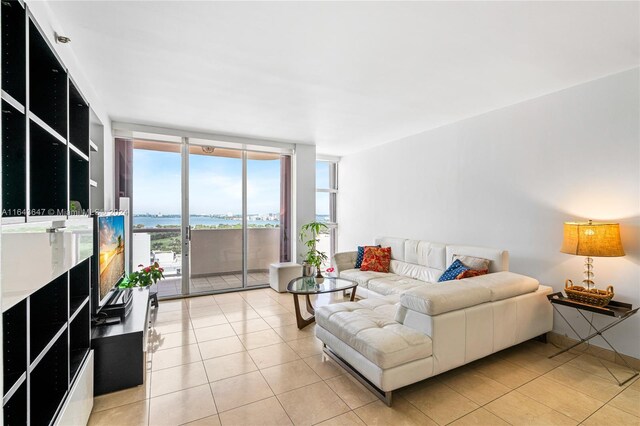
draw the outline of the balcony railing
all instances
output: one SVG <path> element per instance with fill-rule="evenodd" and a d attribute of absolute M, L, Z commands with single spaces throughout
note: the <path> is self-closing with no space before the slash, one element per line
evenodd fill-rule
<path fill-rule="evenodd" d="M 240 274 L 243 268 L 242 229 L 192 229 L 190 247 L 190 265 L 191 277 L 202 277 L 232 274 Z M 133 265 L 146 264 L 156 261 L 164 268 L 167 276 L 182 274 L 181 253 L 181 228 L 134 228 L 133 233 Z M 248 272 L 261 272 L 268 271 L 269 263 L 279 262 L 280 248 L 280 228 L 247 228 L 247 266 Z"/>

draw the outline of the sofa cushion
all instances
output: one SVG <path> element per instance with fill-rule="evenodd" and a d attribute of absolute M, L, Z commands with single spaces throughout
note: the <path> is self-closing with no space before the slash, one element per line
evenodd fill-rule
<path fill-rule="evenodd" d="M 391 259 L 391 247 L 377 247 L 367 246 L 364 250 L 364 255 L 360 270 L 364 271 L 372 271 L 388 273 Z"/>
<path fill-rule="evenodd" d="M 383 247 L 389 247 L 392 249 L 391 254 L 391 258 L 394 260 L 399 260 L 404 261 L 404 247 L 406 239 L 402 238 L 386 237 L 379 237 L 381 238 L 376 238 L 375 243 Z"/>
<path fill-rule="evenodd" d="M 407 277 L 427 282 L 436 282 L 442 274 L 443 270 L 428 267 L 396 260 L 392 260 L 390 266 L 390 272 Z"/>
<path fill-rule="evenodd" d="M 392 368 L 413 361 L 431 356 L 432 352 L 432 346 L 431 339 L 426 335 L 411 328 L 402 325 L 359 302 L 346 302 L 321 307 L 316 310 L 316 320 L 317 324 L 361 354 L 373 363 L 383 369 Z"/>
<path fill-rule="evenodd" d="M 437 282 L 442 282 L 446 281 L 455 280 L 457 276 L 470 269 L 470 268 L 466 266 L 459 260 L 455 260 L 440 277 Z"/>
<path fill-rule="evenodd" d="M 471 256 L 461 255 L 454 255 L 452 260 L 460 260 L 463 265 L 473 270 L 486 270 L 488 271 L 491 260 L 483 258 Z"/>
<path fill-rule="evenodd" d="M 395 274 L 377 272 L 371 271 L 362 271 L 358 269 L 348 269 L 339 273 L 340 277 L 352 280 L 358 283 L 358 285 L 364 288 L 368 288 L 367 284 L 370 279 L 374 278 L 387 277 Z"/>
<path fill-rule="evenodd" d="M 445 244 L 418 240 L 405 240 L 405 249 L 404 262 L 415 264 L 434 269 L 439 269 L 440 273 L 438 276 L 446 269 L 446 248 Z"/>
<path fill-rule="evenodd" d="M 377 278 L 371 279 L 368 283 L 368 288 L 369 290 L 385 296 L 395 294 L 400 295 L 409 290 L 420 286 L 429 285 L 426 282 L 402 276 L 395 275 L 390 277 Z"/>
<path fill-rule="evenodd" d="M 358 269 L 361 268 L 362 263 L 364 256 L 365 248 L 369 246 L 358 246 L 357 249 L 357 255 L 354 268 Z M 376 246 L 373 247 L 380 247 L 380 245 Z"/>
<path fill-rule="evenodd" d="M 466 278 L 470 278 L 488 274 L 488 269 L 478 270 L 472 269 L 468 269 L 459 274 L 455 279 L 459 280 Z"/>
<path fill-rule="evenodd" d="M 429 315 L 437 315 L 443 313 L 473 306 L 491 301 L 492 294 L 491 290 L 472 281 L 482 277 L 477 277 L 458 281 L 450 281 L 436 285 L 427 285 L 409 290 L 402 295 L 401 300 L 401 305 L 408 309 Z"/>
<path fill-rule="evenodd" d="M 491 301 L 501 300 L 536 291 L 539 287 L 539 281 L 534 278 L 510 272 L 505 271 L 485 275 L 477 277 L 460 280 L 460 282 L 472 282 L 482 286 L 491 291 Z"/>
<path fill-rule="evenodd" d="M 490 273 L 504 271 L 508 271 L 509 267 L 509 260 L 508 251 L 498 249 L 483 247 L 456 245 L 446 245 L 446 262 L 447 268 L 454 260 L 454 256 L 470 256 L 487 259 L 491 261 L 488 268 Z"/>

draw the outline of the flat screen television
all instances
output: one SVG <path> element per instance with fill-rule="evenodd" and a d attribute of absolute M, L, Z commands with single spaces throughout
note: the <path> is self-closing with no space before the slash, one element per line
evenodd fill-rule
<path fill-rule="evenodd" d="M 111 290 L 118 285 L 125 275 L 125 246 L 124 215 L 110 214 L 108 215 L 98 215 L 96 222 L 97 235 L 96 236 L 96 255 L 97 282 L 94 288 L 96 293 L 94 300 L 94 310 L 97 310 L 108 302 L 112 295 Z"/>

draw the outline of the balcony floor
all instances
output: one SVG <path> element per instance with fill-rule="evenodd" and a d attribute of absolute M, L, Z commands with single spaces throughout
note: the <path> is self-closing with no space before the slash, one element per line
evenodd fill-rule
<path fill-rule="evenodd" d="M 204 277 L 190 278 L 190 293 L 206 293 L 218 291 L 225 291 L 242 288 L 242 274 L 228 274 L 224 275 L 215 275 Z M 176 296 L 181 294 L 182 276 L 170 276 L 165 279 L 157 282 L 158 297 L 169 297 Z M 269 280 L 268 271 L 262 272 L 254 272 L 248 274 L 248 286 L 251 287 L 269 284 Z"/>

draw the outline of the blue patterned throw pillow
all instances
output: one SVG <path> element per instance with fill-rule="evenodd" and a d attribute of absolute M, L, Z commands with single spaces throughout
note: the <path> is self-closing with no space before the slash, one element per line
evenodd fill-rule
<path fill-rule="evenodd" d="M 438 280 L 438 282 L 448 281 L 453 280 L 460 274 L 470 269 L 470 268 L 466 267 L 459 259 L 453 262 L 441 276 Z"/>
<path fill-rule="evenodd" d="M 364 256 L 364 249 L 368 246 L 358 246 L 357 249 L 357 256 L 355 264 L 355 269 L 360 269 L 361 267 Z M 373 247 L 382 247 L 379 245 L 375 246 Z"/>

